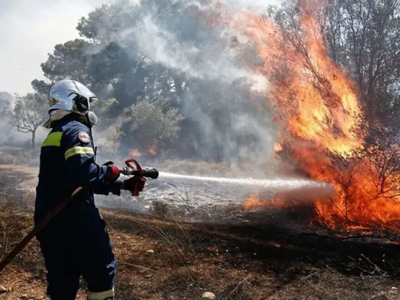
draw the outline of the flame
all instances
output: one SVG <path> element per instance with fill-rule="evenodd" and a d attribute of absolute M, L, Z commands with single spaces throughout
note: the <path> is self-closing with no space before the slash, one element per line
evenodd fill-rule
<path fill-rule="evenodd" d="M 265 205 L 264 201 L 261 201 L 257 195 L 253 194 L 244 202 L 244 206 L 245 210 L 252 210 L 255 208 L 263 207 Z"/>
<path fill-rule="evenodd" d="M 150 155 L 156 155 L 157 154 L 156 147 L 154 146 L 152 146 L 149 150 Z"/>
<path fill-rule="evenodd" d="M 284 207 L 287 203 L 283 200 L 278 198 L 274 199 L 266 199 L 264 200 L 259 198 L 259 196 L 255 194 L 253 194 L 245 201 L 244 206 L 244 208 L 249 211 L 254 210 L 256 210 L 260 208 L 273 207 Z"/>
<path fill-rule="evenodd" d="M 378 227 L 398 230 L 400 222 L 400 198 L 395 189 L 396 182 L 400 182 L 400 171 L 392 170 L 382 182 L 382 172 L 375 167 L 378 159 L 384 160 L 388 153 L 376 150 L 375 154 L 356 160 L 350 159 L 360 151 L 364 151 L 364 134 L 361 125 L 363 118 L 362 110 L 358 98 L 357 89 L 344 70 L 339 69 L 328 55 L 321 29 L 317 16 L 318 9 L 324 4 L 316 0 L 302 1 L 298 30 L 291 32 L 284 32 L 269 19 L 249 12 L 240 11 L 230 23 L 246 37 L 251 45 L 255 45 L 262 62 L 255 62 L 250 58 L 246 58 L 246 62 L 255 70 L 267 78 L 269 83 L 267 96 L 270 101 L 268 105 L 274 109 L 279 130 L 279 141 L 274 147 L 276 152 L 288 154 L 292 163 L 304 171 L 310 178 L 333 184 L 337 194 L 328 202 L 315 199 L 316 221 L 334 229 L 344 228 L 345 230 Z M 253 194 L 244 204 L 245 209 L 268 205 L 268 201 L 262 201 Z M 392 148 L 394 155 L 400 156 L 400 151 Z"/>
<path fill-rule="evenodd" d="M 129 154 L 129 156 L 133 158 L 137 158 L 141 157 L 141 154 L 138 149 L 136 149 L 132 150 Z"/>
<path fill-rule="evenodd" d="M 283 148 L 282 147 L 279 143 L 275 143 L 274 146 L 274 151 L 277 152 L 283 151 L 282 150 Z"/>

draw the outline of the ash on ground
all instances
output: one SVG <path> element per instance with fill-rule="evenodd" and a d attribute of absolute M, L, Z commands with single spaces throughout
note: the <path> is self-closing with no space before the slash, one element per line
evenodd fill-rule
<path fill-rule="evenodd" d="M 244 208 L 244 203 L 255 191 L 254 186 L 247 186 L 203 181 L 183 180 L 185 179 L 174 180 L 160 178 L 156 180 L 147 180 L 145 189 L 137 198 L 124 191 L 122 192 L 121 196 L 96 196 L 96 204 L 101 208 L 133 212 L 177 221 L 209 223 L 227 223 L 236 224 L 240 223 L 265 222 L 280 223 L 283 225 L 288 225 L 288 220 L 292 221 L 291 227 L 298 221 L 302 224 L 308 224 L 308 221 L 303 218 L 313 212 L 311 200 L 307 202 L 296 210 L 271 208 L 252 211 L 246 211 Z M 273 199 L 276 192 L 269 189 L 257 189 L 256 192 L 262 195 L 262 199 Z M 294 194 L 293 189 L 287 193 Z"/>

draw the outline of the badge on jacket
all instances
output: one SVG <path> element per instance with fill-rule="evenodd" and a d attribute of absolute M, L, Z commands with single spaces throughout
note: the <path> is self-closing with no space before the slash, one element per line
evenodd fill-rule
<path fill-rule="evenodd" d="M 85 132 L 81 131 L 83 132 L 79 132 L 78 137 L 81 142 L 85 143 L 89 143 L 90 139 L 89 135 Z"/>

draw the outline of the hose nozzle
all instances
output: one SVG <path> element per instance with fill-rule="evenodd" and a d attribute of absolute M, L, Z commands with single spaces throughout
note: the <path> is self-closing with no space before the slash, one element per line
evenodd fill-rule
<path fill-rule="evenodd" d="M 126 161 L 126 167 L 125 167 L 119 171 L 125 175 L 132 176 L 132 175 L 136 176 L 149 177 L 147 178 L 157 179 L 159 175 L 159 171 L 154 168 L 149 169 L 149 168 L 142 169 L 138 162 L 133 159 L 131 159 Z M 131 164 L 132 161 L 136 166 L 135 170 Z"/>
<path fill-rule="evenodd" d="M 157 171 L 155 168 L 149 169 L 145 168 L 147 169 L 143 169 L 142 172 L 141 176 L 148 177 L 153 179 L 157 179 L 159 175 L 158 169 Z"/>

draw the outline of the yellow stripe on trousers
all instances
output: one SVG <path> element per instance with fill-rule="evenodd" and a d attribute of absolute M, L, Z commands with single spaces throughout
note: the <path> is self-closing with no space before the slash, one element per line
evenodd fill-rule
<path fill-rule="evenodd" d="M 110 289 L 110 290 L 102 292 L 95 292 L 97 293 L 92 292 L 88 292 L 88 299 L 91 300 L 104 300 L 111 297 L 114 297 L 115 295 L 114 289 Z"/>

